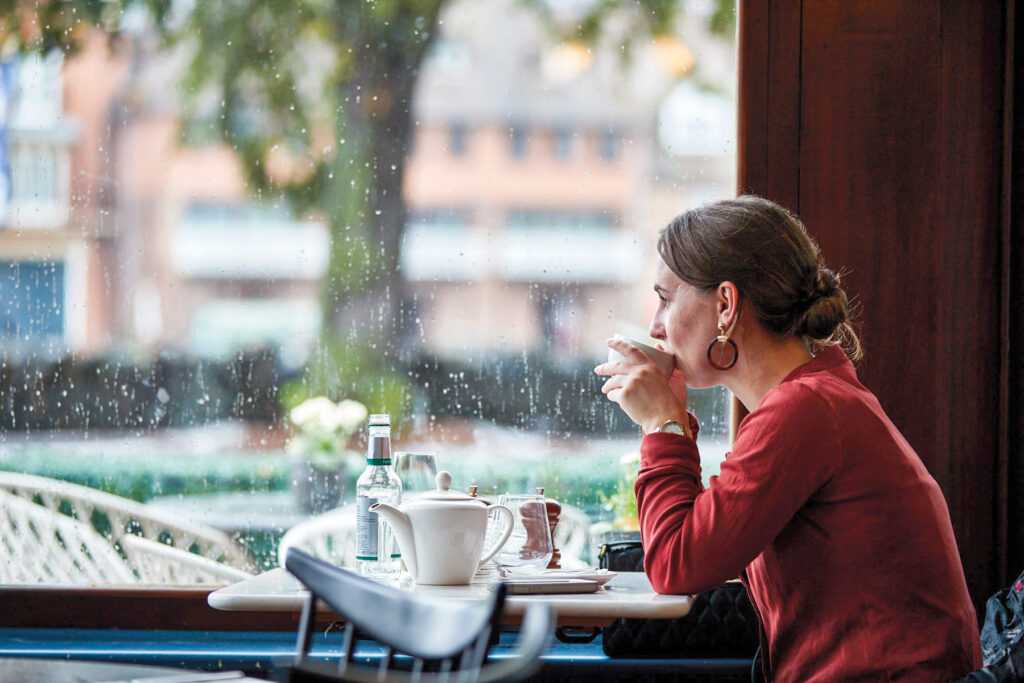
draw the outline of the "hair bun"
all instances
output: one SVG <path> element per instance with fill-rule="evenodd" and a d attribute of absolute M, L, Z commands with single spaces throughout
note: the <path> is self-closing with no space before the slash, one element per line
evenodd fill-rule
<path fill-rule="evenodd" d="M 795 323 L 794 330 L 796 334 L 819 340 L 830 339 L 840 325 L 848 320 L 848 304 L 847 297 L 840 285 L 839 276 L 828 268 L 818 268 L 815 280 L 814 291 L 806 308 Z"/>
<path fill-rule="evenodd" d="M 817 270 L 815 285 L 815 298 L 819 299 L 833 296 L 840 287 L 839 278 L 833 271 L 824 267 L 822 267 Z"/>

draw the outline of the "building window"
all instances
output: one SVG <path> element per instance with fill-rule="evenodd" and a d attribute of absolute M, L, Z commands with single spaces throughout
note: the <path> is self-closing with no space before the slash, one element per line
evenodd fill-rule
<path fill-rule="evenodd" d="M 554 130 L 553 135 L 553 145 L 555 157 L 560 160 L 566 160 L 570 158 L 572 154 L 573 140 L 573 132 L 571 128 L 562 127 Z"/>
<path fill-rule="evenodd" d="M 601 209 L 587 210 L 569 210 L 518 208 L 506 212 L 506 226 L 510 229 L 545 230 L 554 231 L 589 230 L 608 230 L 618 226 L 621 222 L 617 211 Z"/>
<path fill-rule="evenodd" d="M 55 50 L 46 56 L 32 55 L 15 60 L 11 66 L 15 71 L 17 95 L 15 99 L 13 112 L 8 112 L 11 116 L 12 127 L 18 129 L 44 129 L 57 125 L 60 119 L 63 105 L 63 84 L 61 73 L 63 62 L 63 54 Z"/>
<path fill-rule="evenodd" d="M 510 151 L 511 156 L 516 159 L 522 159 L 526 156 L 528 140 L 528 132 L 523 126 L 514 126 L 509 129 Z"/>
<path fill-rule="evenodd" d="M 449 150 L 452 156 L 457 157 L 462 157 L 466 154 L 468 129 L 464 123 L 452 123 L 449 127 Z"/>
<path fill-rule="evenodd" d="M 41 338 L 64 336 L 64 316 L 65 266 L 61 261 L 21 261 L 0 261 L 0 338 L 26 341 Z"/>
<path fill-rule="evenodd" d="M 479 276 L 479 264 L 467 256 L 467 249 L 473 251 L 473 241 L 469 229 L 472 216 L 470 209 L 454 207 L 422 207 L 409 210 L 401 251 L 401 271 L 408 281 L 418 283 L 429 281 L 471 281 Z"/>
<path fill-rule="evenodd" d="M 12 199 L 14 204 L 52 204 L 58 202 L 58 171 L 57 148 L 51 145 L 40 145 L 18 144 L 13 146 L 11 177 L 12 183 Z"/>
<path fill-rule="evenodd" d="M 617 132 L 610 129 L 601 131 L 598 141 L 598 152 L 601 159 L 608 162 L 613 161 L 617 158 L 620 152 L 620 138 Z"/>
<path fill-rule="evenodd" d="M 407 227 L 412 228 L 463 228 L 469 224 L 470 217 L 468 209 L 451 207 L 441 207 L 437 208 L 427 208 L 409 209 Z"/>

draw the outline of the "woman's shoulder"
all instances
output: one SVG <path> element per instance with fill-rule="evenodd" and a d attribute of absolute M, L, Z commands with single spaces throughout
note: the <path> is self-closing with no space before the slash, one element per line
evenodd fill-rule
<path fill-rule="evenodd" d="M 825 386 L 814 378 L 800 377 L 782 382 L 767 393 L 758 408 L 747 416 L 740 425 L 740 432 L 748 430 L 764 435 L 798 431 L 805 437 L 815 433 L 820 439 L 838 435 L 838 409 L 831 388 Z"/>
<path fill-rule="evenodd" d="M 840 422 L 827 397 L 811 383 L 795 380 L 781 384 L 767 394 L 758 409 L 748 415 L 739 426 L 731 457 L 745 459 L 748 472 L 760 462 L 773 473 L 787 472 L 798 477 L 824 481 L 834 473 L 842 460 L 845 439 L 839 426 Z"/>
<path fill-rule="evenodd" d="M 812 375 L 795 378 L 784 381 L 769 391 L 756 412 L 764 410 L 770 413 L 791 412 L 822 417 L 835 414 L 835 394 L 837 389 L 827 377 L 820 377 Z"/>

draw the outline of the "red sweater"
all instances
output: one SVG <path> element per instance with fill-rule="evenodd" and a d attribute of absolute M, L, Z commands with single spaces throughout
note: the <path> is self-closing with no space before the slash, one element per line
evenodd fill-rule
<path fill-rule="evenodd" d="M 636 490 L 647 574 L 658 593 L 696 593 L 741 575 L 764 625 L 763 651 L 766 668 L 778 682 L 887 680 L 934 682 L 962 676 L 981 665 L 978 623 L 967 589 L 945 498 L 913 449 L 885 414 L 876 397 L 859 382 L 853 367 L 839 347 L 831 347 L 788 375 L 741 424 L 732 450 L 706 490 L 702 487 L 697 445 L 689 437 L 660 433 L 644 437 Z"/>

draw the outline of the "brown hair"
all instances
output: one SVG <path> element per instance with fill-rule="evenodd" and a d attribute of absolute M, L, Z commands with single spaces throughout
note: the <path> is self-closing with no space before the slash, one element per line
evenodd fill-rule
<path fill-rule="evenodd" d="M 760 322 L 768 329 L 778 334 L 807 337 L 815 347 L 840 344 L 852 360 L 859 360 L 862 355 L 861 343 L 851 323 L 851 308 L 846 294 L 840 285 L 840 276 L 826 267 L 819 248 L 799 219 L 784 208 L 764 198 L 747 195 L 712 203 L 689 210 L 676 218 L 660 233 L 657 248 L 661 257 L 672 272 L 683 281 L 704 291 L 712 291 L 723 281 L 732 281 L 750 302 Z"/>

